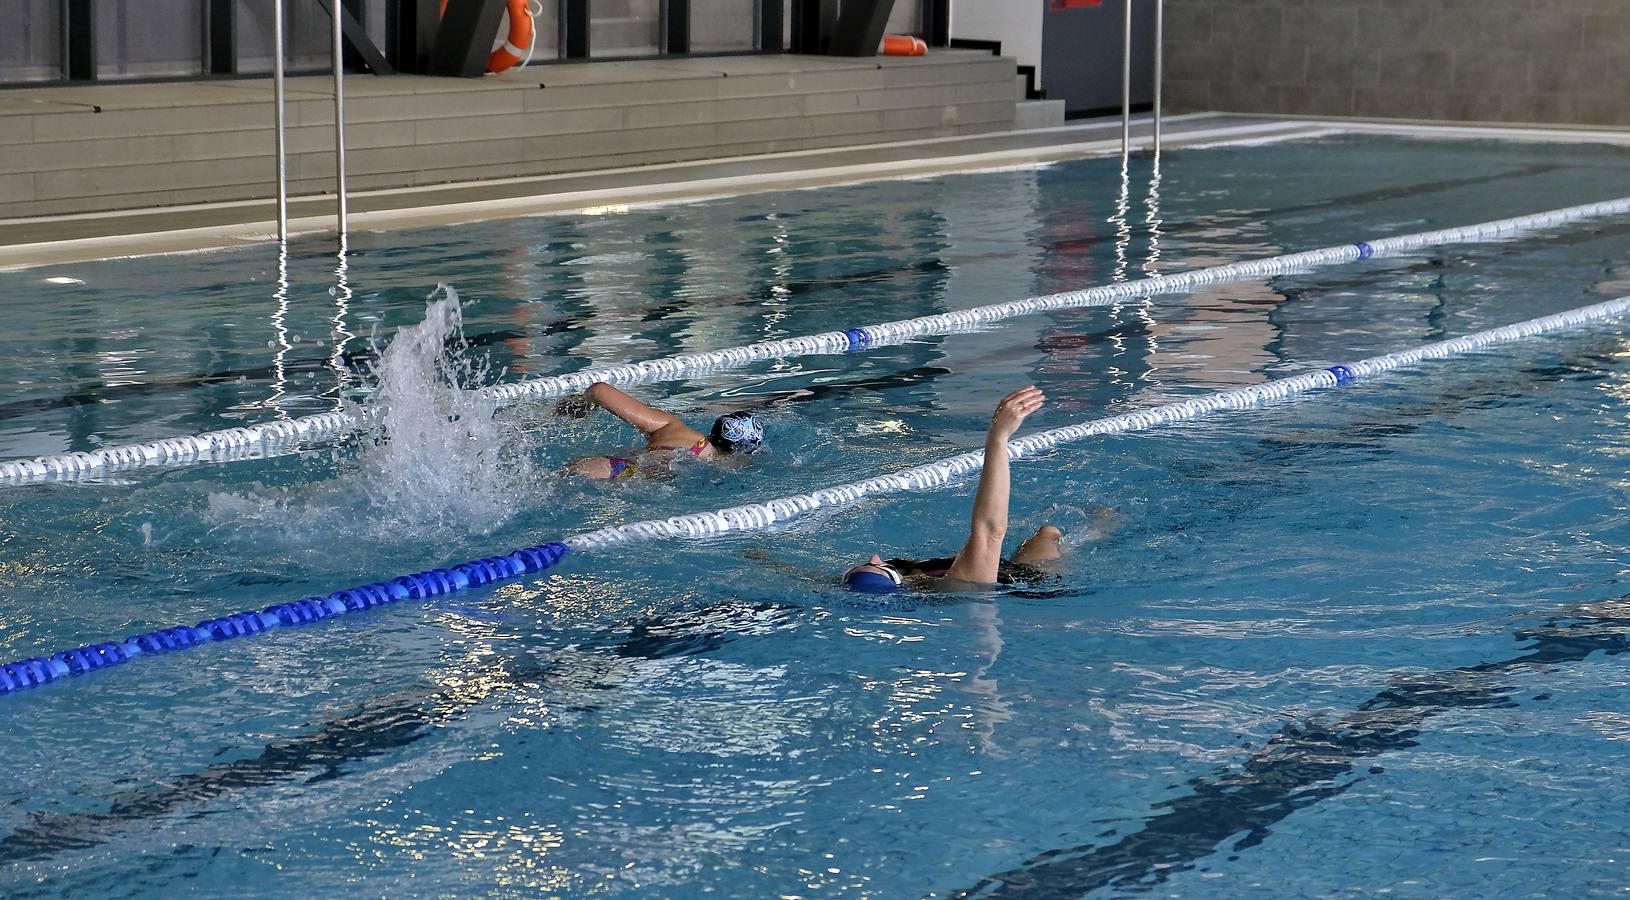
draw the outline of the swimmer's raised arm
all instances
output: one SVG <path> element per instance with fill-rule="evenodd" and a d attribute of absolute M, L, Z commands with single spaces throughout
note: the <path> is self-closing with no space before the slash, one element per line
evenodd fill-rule
<path fill-rule="evenodd" d="M 1010 458 L 1007 442 L 1027 416 L 1041 407 L 1045 398 L 1039 388 L 1028 386 L 1010 394 L 1001 401 L 996 409 L 986 438 L 984 464 L 974 501 L 969 534 L 960 552 L 945 577 L 983 584 L 996 584 L 1008 520 L 1010 489 Z"/>
<path fill-rule="evenodd" d="M 682 424 L 674 415 L 641 402 L 605 382 L 596 382 L 589 387 L 585 394 L 588 399 L 647 435 L 654 433 L 669 425 Z"/>

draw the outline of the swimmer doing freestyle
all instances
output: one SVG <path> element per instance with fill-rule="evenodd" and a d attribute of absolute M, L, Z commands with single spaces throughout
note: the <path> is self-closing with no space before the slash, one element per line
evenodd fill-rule
<path fill-rule="evenodd" d="M 930 590 L 975 590 L 997 583 L 1031 582 L 1048 576 L 1048 567 L 1060 559 L 1062 531 L 1050 524 L 1042 526 L 1007 559 L 1001 556 L 1007 529 L 1010 491 L 1010 455 L 1006 444 L 1026 417 L 1042 407 L 1045 397 L 1039 389 L 1030 385 L 1006 396 L 997 406 L 986 436 L 983 468 L 975 497 L 968 537 L 956 556 L 929 560 L 883 559 L 875 551 L 867 562 L 850 568 L 843 576 L 843 584 L 851 590 L 873 593 L 889 593 L 905 586 Z"/>
<path fill-rule="evenodd" d="M 637 457 L 597 456 L 579 460 L 570 467 L 571 472 L 593 479 L 607 480 L 631 477 L 637 475 L 667 476 L 672 457 L 687 455 L 698 459 L 715 460 L 734 454 L 749 455 L 761 448 L 764 429 L 755 417 L 747 413 L 733 413 L 718 417 L 706 436 L 688 426 L 672 414 L 645 404 L 604 382 L 596 382 L 583 395 L 565 398 L 557 407 L 558 414 L 582 418 L 599 406 L 645 434 L 646 446 Z"/>

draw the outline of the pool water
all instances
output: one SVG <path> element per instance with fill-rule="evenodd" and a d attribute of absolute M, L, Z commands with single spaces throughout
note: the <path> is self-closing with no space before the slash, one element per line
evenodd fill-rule
<path fill-rule="evenodd" d="M 878 598 L 842 593 L 832 579 L 866 554 L 939 556 L 961 542 L 974 485 L 873 501 L 755 535 L 638 545 L 574 556 L 546 576 L 168 655 L 0 699 L 0 892 L 8 896 L 217 894 L 308 897 L 354 886 L 377 895 L 810 896 L 1334 895 L 1589 895 L 1621 892 L 1630 712 L 1622 696 L 1630 634 L 1625 542 L 1630 515 L 1630 345 L 1617 324 L 1451 360 L 1283 404 L 1064 448 L 1014 465 L 1011 545 L 1045 521 L 1070 535 L 1063 576 L 1036 589 Z M 0 460 L 145 440 L 373 402 L 383 374 L 402 378 L 391 440 L 364 439 L 258 460 L 0 489 L 0 659 L 14 659 L 343 588 L 615 524 L 761 500 L 896 470 L 976 446 L 1002 393 L 1035 382 L 1050 400 L 1025 428 L 1046 428 L 1361 358 L 1630 294 L 1630 222 L 1618 219 L 1501 243 L 1453 247 L 1110 308 L 1035 315 L 993 329 L 828 357 L 805 357 L 631 391 L 702 427 L 723 410 L 753 408 L 767 421 L 768 449 L 743 467 L 680 466 L 671 479 L 591 485 L 557 475 L 573 458 L 628 449 L 633 434 L 607 415 L 564 421 L 547 401 L 481 415 L 446 388 L 893 320 L 1253 257 L 1486 220 L 1630 194 L 1628 151 L 1608 146 L 1336 138 L 1167 153 L 1156 185 L 1147 158 L 1133 161 L 1124 198 L 1119 160 L 748 197 L 673 207 L 354 236 L 342 273 L 326 240 L 224 252 L 0 272 L 10 325 L 0 336 Z M 422 338 L 421 352 L 379 358 L 404 329 Z"/>

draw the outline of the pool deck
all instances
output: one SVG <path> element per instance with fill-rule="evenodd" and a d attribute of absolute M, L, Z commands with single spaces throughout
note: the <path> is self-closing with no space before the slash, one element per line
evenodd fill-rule
<path fill-rule="evenodd" d="M 354 232 L 434 226 L 521 216 L 603 211 L 778 190 L 790 190 L 1038 165 L 1072 159 L 1120 154 L 1121 126 L 1117 117 L 1054 128 L 936 138 L 549 175 L 350 193 L 350 227 Z M 22 268 L 87 260 L 225 248 L 275 239 L 275 206 L 267 200 L 252 200 L 19 219 L 0 219 L 0 268 Z M 1342 133 L 1630 144 L 1630 131 L 1450 125 L 1396 121 L 1316 120 L 1203 113 L 1166 118 L 1162 130 L 1164 149 L 1273 142 Z M 331 195 L 290 199 L 290 236 L 334 232 L 336 204 Z M 1152 124 L 1148 117 L 1137 117 L 1131 130 L 1133 150 L 1145 153 L 1151 145 Z"/>

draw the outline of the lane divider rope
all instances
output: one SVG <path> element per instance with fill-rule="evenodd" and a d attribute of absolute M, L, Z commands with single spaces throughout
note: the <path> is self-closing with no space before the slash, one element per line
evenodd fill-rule
<path fill-rule="evenodd" d="M 973 330 L 1014 317 L 1063 309 L 1115 305 L 1155 295 L 1190 292 L 1202 286 L 1251 279 L 1406 253 L 1428 247 L 1502 240 L 1537 230 L 1630 213 L 1630 196 L 1479 224 L 1378 239 L 1066 292 L 916 318 L 619 365 L 597 367 L 570 374 L 546 376 L 478 389 L 481 395 L 501 405 L 578 393 L 597 381 L 626 385 L 670 381 L 744 366 L 754 362 L 820 354 L 835 354 L 898 343 L 917 337 Z M 334 440 L 371 426 L 374 414 L 336 411 L 309 416 L 139 443 L 0 462 L 0 485 L 97 477 L 119 471 L 150 466 L 174 466 L 269 457 L 303 445 Z"/>
<path fill-rule="evenodd" d="M 217 641 L 227 641 L 281 627 L 293 627 L 402 600 L 429 598 L 547 571 L 573 552 L 589 552 L 641 540 L 689 538 L 763 529 L 818 509 L 849 505 L 868 497 L 937 488 L 981 469 L 984 452 L 976 450 L 898 472 L 799 495 L 708 512 L 609 527 L 508 553 L 246 612 L 206 620 L 193 626 L 176 626 L 0 665 L 0 696 L 124 663 L 143 655 L 163 654 Z M 1336 387 L 1426 361 L 1451 357 L 1562 330 L 1573 329 L 1630 312 L 1630 296 L 1355 362 L 1027 435 L 1009 442 L 1010 454 L 1017 460 L 1087 437 L 1141 431 L 1229 410 L 1240 410 L 1324 388 Z"/>

